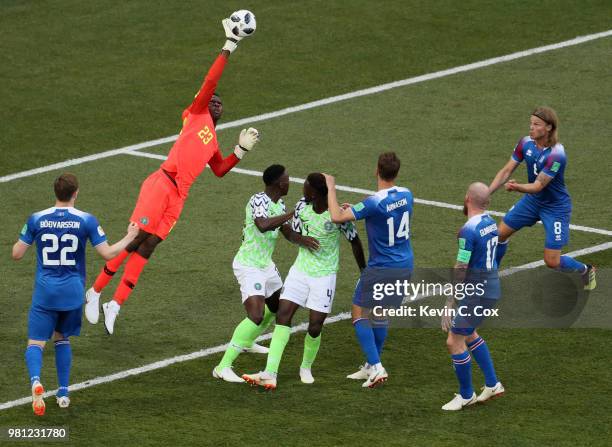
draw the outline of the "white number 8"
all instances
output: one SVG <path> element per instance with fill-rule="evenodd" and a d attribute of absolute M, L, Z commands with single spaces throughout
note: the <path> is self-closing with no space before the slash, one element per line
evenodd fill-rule
<path fill-rule="evenodd" d="M 554 224 L 554 234 L 559 235 L 563 234 L 562 233 L 562 223 L 559 221 L 555 221 Z"/>

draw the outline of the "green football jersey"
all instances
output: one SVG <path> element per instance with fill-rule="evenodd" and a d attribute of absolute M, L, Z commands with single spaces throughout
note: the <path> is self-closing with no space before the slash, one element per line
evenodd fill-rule
<path fill-rule="evenodd" d="M 329 211 L 327 210 L 321 214 L 317 214 L 314 210 L 312 204 L 308 203 L 302 199 L 297 203 L 292 223 L 293 230 L 305 236 L 311 236 L 319 241 L 320 247 L 315 253 L 301 245 L 294 266 L 300 271 L 312 277 L 320 277 L 336 273 L 339 267 L 340 235 L 344 234 L 347 240 L 351 241 L 357 237 L 356 228 L 352 222 L 347 222 L 343 224 L 334 224 L 331 220 Z"/>
<path fill-rule="evenodd" d="M 245 266 L 260 268 L 267 268 L 272 262 L 272 256 L 279 233 L 280 228 L 262 233 L 255 224 L 254 219 L 260 217 L 267 218 L 284 214 L 286 210 L 284 203 L 281 198 L 275 204 L 265 192 L 260 192 L 251 197 L 246 207 L 245 212 L 246 216 L 243 231 L 243 241 L 234 259 L 239 263 Z"/>

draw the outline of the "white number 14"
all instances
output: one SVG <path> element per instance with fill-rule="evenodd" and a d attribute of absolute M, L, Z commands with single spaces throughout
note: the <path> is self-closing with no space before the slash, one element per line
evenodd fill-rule
<path fill-rule="evenodd" d="M 387 219 L 389 234 L 389 241 L 388 246 L 391 247 L 395 245 L 395 239 L 403 239 L 407 240 L 409 237 L 409 215 L 408 211 L 403 213 L 399 226 L 397 233 L 395 233 L 394 228 L 394 220 L 392 216 Z"/>

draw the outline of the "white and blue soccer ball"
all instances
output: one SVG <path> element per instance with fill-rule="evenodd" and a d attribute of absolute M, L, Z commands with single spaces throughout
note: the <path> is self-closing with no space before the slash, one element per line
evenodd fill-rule
<path fill-rule="evenodd" d="M 256 20 L 255 16 L 251 11 L 245 10 L 239 10 L 234 12 L 230 15 L 230 19 L 232 23 L 232 31 L 236 36 L 241 37 L 246 37 L 251 35 L 255 32 L 256 28 Z"/>

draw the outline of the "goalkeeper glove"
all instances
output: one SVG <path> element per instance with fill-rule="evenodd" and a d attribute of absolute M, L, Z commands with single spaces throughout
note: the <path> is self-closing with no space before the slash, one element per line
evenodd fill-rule
<path fill-rule="evenodd" d="M 239 144 L 235 146 L 234 153 L 237 158 L 241 159 L 248 151 L 252 150 L 255 145 L 259 140 L 259 134 L 257 130 L 253 128 L 243 129 L 240 134 L 239 139 Z"/>
<path fill-rule="evenodd" d="M 238 42 L 244 38 L 239 36 L 238 36 L 233 33 L 232 28 L 232 21 L 228 18 L 222 19 L 222 24 L 224 29 L 227 40 L 221 50 L 226 50 L 232 53 L 237 47 Z"/>

